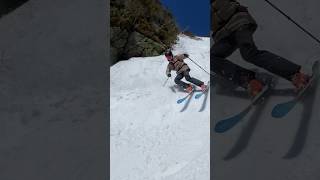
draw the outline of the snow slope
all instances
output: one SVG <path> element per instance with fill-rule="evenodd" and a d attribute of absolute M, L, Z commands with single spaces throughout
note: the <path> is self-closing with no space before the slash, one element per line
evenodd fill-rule
<path fill-rule="evenodd" d="M 111 75 L 110 103 L 111 123 L 110 137 L 111 155 L 111 180 L 178 180 L 182 179 L 189 180 L 205 180 L 209 179 L 209 161 L 210 147 L 209 126 L 210 128 L 209 115 L 210 105 L 208 96 L 207 108 L 202 112 L 198 112 L 201 106 L 203 97 L 200 101 L 193 98 L 188 107 L 184 112 L 180 112 L 184 104 L 176 104 L 177 99 L 183 97 L 186 93 L 178 91 L 174 92 L 170 89 L 174 84 L 173 80 L 176 72 L 172 72 L 173 78 L 169 80 L 165 87 L 162 86 L 166 79 L 165 73 L 167 62 L 164 56 L 156 56 L 158 57 L 132 58 L 127 61 L 122 61 L 111 67 L 110 75 Z M 185 36 L 180 35 L 177 43 L 174 48 L 173 53 L 188 53 L 192 59 L 196 61 L 209 71 L 209 50 L 210 42 L 209 38 L 200 38 L 200 40 L 195 40 Z M 206 82 L 210 79 L 209 75 L 204 72 L 189 60 L 184 60 L 191 68 L 190 75 Z"/>
<path fill-rule="evenodd" d="M 213 149 L 214 153 L 213 159 L 214 165 L 214 179 L 222 179 L 227 180 L 236 179 L 283 180 L 287 179 L 294 180 L 299 180 L 303 179 L 314 180 L 319 179 L 320 175 L 319 170 L 319 165 L 320 157 L 318 152 L 320 143 L 319 136 L 319 111 L 317 111 L 320 99 L 318 92 L 314 98 L 316 101 L 316 105 L 312 107 L 312 103 L 307 103 L 307 105 L 299 104 L 285 117 L 281 119 L 272 118 L 270 114 L 274 105 L 289 100 L 293 98 L 287 93 L 281 96 L 273 95 L 266 102 L 264 108 L 255 115 L 251 113 L 232 129 L 224 134 L 217 134 L 213 135 L 214 143 Z M 303 66 L 304 70 L 309 72 L 312 63 L 316 60 L 320 60 L 320 49 L 318 44 L 285 18 L 263 1 L 240 0 L 240 2 L 249 7 L 249 10 L 258 23 L 259 26 L 254 36 L 258 47 L 275 53 Z M 320 36 L 320 29 L 319 20 L 320 14 L 318 10 L 319 5 L 319 1 L 315 0 L 285 0 L 281 1 L 273 0 L 272 2 L 319 38 Z M 242 110 L 244 106 L 248 103 L 248 100 L 244 99 L 214 94 L 213 98 L 215 99 L 211 105 L 215 107 L 211 110 L 211 117 L 215 123 L 219 120 L 230 116 Z M 243 66 L 252 68 L 253 66 L 242 60 L 238 52 L 236 52 L 229 59 Z M 293 88 L 288 81 L 280 80 L 277 89 Z"/>

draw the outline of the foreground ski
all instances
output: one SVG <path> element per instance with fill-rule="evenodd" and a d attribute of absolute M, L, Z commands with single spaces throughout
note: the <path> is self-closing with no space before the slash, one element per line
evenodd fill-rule
<path fill-rule="evenodd" d="M 186 102 L 185 102 L 183 107 L 180 111 L 180 112 L 184 112 L 188 107 L 192 99 L 194 92 L 193 90 L 190 95 L 187 99 Z"/>
<path fill-rule="evenodd" d="M 208 96 L 209 93 L 207 92 L 206 94 L 205 92 L 205 96 L 202 103 L 201 107 L 199 111 L 200 112 L 204 111 L 204 110 L 206 107 Z"/>
<path fill-rule="evenodd" d="M 188 99 L 188 97 L 192 95 L 194 92 L 194 90 L 192 91 L 186 95 L 186 96 L 182 98 L 177 100 L 177 104 L 181 104 L 183 102 L 187 99 Z"/>
<path fill-rule="evenodd" d="M 313 65 L 312 69 L 313 73 L 312 77 L 311 77 L 310 81 L 306 87 L 299 92 L 297 96 L 293 99 L 287 102 L 282 103 L 278 104 L 273 108 L 272 113 L 272 117 L 278 118 L 282 118 L 288 114 L 290 112 L 306 93 L 307 91 L 314 83 L 318 79 L 320 70 L 319 69 L 319 63 L 317 60 Z"/>
<path fill-rule="evenodd" d="M 205 91 L 199 93 L 195 95 L 195 99 L 199 99 L 199 98 L 203 96 L 201 95 L 207 94 L 210 87 L 210 81 L 208 81 L 207 85 L 207 89 L 206 87 Z"/>
<path fill-rule="evenodd" d="M 248 105 L 244 110 L 237 114 L 229 118 L 219 121 L 215 126 L 215 132 L 220 133 L 222 133 L 230 129 L 234 126 L 246 116 L 250 111 L 256 104 L 260 99 L 264 98 L 264 95 L 271 89 L 267 84 L 263 89 Z"/>
<path fill-rule="evenodd" d="M 295 158 L 301 154 L 306 145 L 307 140 L 310 126 L 311 126 L 312 120 L 314 118 L 318 118 L 317 116 L 315 117 L 313 115 L 318 112 L 313 112 L 318 110 L 317 104 L 317 100 L 315 97 L 318 91 L 319 83 L 319 78 L 317 78 L 314 82 L 312 86 L 308 91 L 308 95 L 304 97 L 301 101 L 303 108 L 302 107 L 301 118 L 298 128 L 295 134 L 294 140 L 292 142 L 291 146 L 283 157 L 285 159 L 291 159 Z"/>

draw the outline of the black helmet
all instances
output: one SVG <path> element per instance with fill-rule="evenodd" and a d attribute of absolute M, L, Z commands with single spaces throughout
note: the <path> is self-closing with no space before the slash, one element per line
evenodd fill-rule
<path fill-rule="evenodd" d="M 172 52 L 169 48 L 165 53 L 165 55 L 166 57 L 171 56 L 173 56 Z"/>

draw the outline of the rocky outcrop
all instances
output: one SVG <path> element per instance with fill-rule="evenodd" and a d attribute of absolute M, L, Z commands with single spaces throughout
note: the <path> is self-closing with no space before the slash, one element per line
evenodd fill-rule
<path fill-rule="evenodd" d="M 0 18 L 6 14 L 10 13 L 11 12 L 29 0 L 1 0 L 0 3 Z"/>
<path fill-rule="evenodd" d="M 124 60 L 134 57 L 155 56 L 161 54 L 164 50 L 172 45 L 175 41 L 179 32 L 174 19 L 170 12 L 165 8 L 162 5 L 159 0 L 111 0 L 111 60 L 113 64 L 120 60 Z"/>
<path fill-rule="evenodd" d="M 155 41 L 136 31 L 131 32 L 129 33 L 126 29 L 122 30 L 118 27 L 116 27 L 111 29 L 112 34 L 111 45 L 112 43 L 111 52 L 112 58 L 113 56 L 112 62 L 115 63 L 120 59 L 124 60 L 133 57 L 155 56 L 160 54 L 161 53 L 166 49 L 165 45 L 163 45 Z"/>

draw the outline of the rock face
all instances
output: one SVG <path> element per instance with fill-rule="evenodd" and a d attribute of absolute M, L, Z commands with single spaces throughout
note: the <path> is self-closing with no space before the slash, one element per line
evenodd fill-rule
<path fill-rule="evenodd" d="M 113 64 L 120 60 L 124 60 L 134 57 L 155 56 L 161 54 L 164 50 L 172 45 L 176 41 L 179 31 L 174 19 L 170 12 L 161 4 L 159 0 L 111 0 L 111 14 L 110 12 L 111 20 L 111 60 Z"/>
<path fill-rule="evenodd" d="M 4 15 L 9 13 L 23 4 L 29 0 L 1 0 L 0 3 L 0 18 Z"/>

